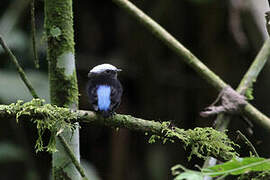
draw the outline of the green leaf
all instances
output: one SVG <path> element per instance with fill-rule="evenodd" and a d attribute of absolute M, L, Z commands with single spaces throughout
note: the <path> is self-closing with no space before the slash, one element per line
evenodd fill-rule
<path fill-rule="evenodd" d="M 245 93 L 245 95 L 248 101 L 249 100 L 253 100 L 254 99 L 253 92 L 253 88 L 251 87 L 247 89 Z"/>
<path fill-rule="evenodd" d="M 221 164 L 211 167 L 203 169 L 202 168 L 202 172 L 206 175 L 214 177 L 219 176 L 226 174 L 237 175 L 245 173 L 251 171 L 269 171 L 270 169 L 270 159 L 267 159 L 255 157 L 248 157 L 246 158 L 234 158 L 231 160 L 222 164 Z"/>
<path fill-rule="evenodd" d="M 192 171 L 187 171 L 185 172 L 180 174 L 173 179 L 176 180 L 184 180 L 182 179 L 187 180 L 203 180 L 203 174 L 198 172 Z"/>

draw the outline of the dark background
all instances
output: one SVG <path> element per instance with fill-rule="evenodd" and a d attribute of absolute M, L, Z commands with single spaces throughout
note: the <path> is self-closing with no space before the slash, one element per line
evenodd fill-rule
<path fill-rule="evenodd" d="M 124 93 L 121 105 L 117 112 L 142 118 L 160 121 L 170 121 L 177 126 L 184 129 L 211 126 L 215 118 L 201 118 L 198 113 L 205 107 L 212 103 L 218 94 L 216 90 L 200 77 L 177 56 L 160 41 L 124 11 L 110 1 L 97 1 L 74 1 L 74 17 L 76 60 L 78 82 L 80 94 L 80 109 L 89 110 L 89 106 L 85 89 L 88 71 L 94 66 L 103 63 L 110 63 L 124 70 L 118 75 L 124 87 Z M 236 6 L 230 1 L 206 0 L 166 0 L 154 1 L 131 1 L 159 23 L 212 70 L 233 87 L 237 86 L 258 52 L 264 41 L 266 29 L 261 29 L 258 25 L 258 19 L 252 11 L 250 5 L 243 5 L 243 0 L 238 0 L 240 5 Z M 188 163 L 189 148 L 185 151 L 180 144 L 148 144 L 149 136 L 124 129 L 117 130 L 104 127 L 85 124 L 81 124 L 80 137 L 81 158 L 89 172 L 94 174 L 91 179 L 107 179 L 124 180 L 153 179 L 157 180 L 172 179 L 170 168 L 174 165 L 180 163 L 186 167 L 194 169 L 195 164 L 202 166 L 203 161 L 195 157 Z M 41 97 L 49 103 L 49 88 L 47 74 L 46 47 L 43 25 L 43 1 L 36 1 L 36 15 L 38 47 L 41 69 L 34 69 L 31 41 L 30 10 L 28 1 L 18 0 L 2 0 L 0 4 L 0 31 L 26 71 L 31 81 Z M 35 153 L 34 146 L 37 136 L 36 127 L 29 122 L 18 122 L 2 119 L 0 130 L 0 179 L 36 179 L 36 175 L 43 180 L 50 179 L 51 157 L 47 152 Z M 0 104 L 8 104 L 20 99 L 27 101 L 32 98 L 18 76 L 14 66 L 0 47 Z M 241 156 L 249 156 L 249 150 L 245 144 L 236 138 L 236 130 L 243 132 L 252 142 L 261 156 L 269 157 L 269 133 L 262 127 L 255 124 L 253 136 L 247 133 L 247 126 L 239 116 L 233 116 L 228 133 L 231 138 L 242 146 L 238 150 Z M 270 111 L 270 99 L 268 95 L 270 90 L 269 75 L 269 62 L 261 73 L 254 86 L 254 99 L 251 103 L 269 117 Z"/>

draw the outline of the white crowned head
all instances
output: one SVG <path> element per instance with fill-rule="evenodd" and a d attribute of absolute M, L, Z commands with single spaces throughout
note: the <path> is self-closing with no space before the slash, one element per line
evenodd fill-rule
<path fill-rule="evenodd" d="M 90 72 L 91 73 L 99 73 L 103 72 L 107 70 L 117 71 L 121 71 L 122 70 L 118 69 L 114 66 L 110 64 L 100 64 L 102 65 L 98 65 L 91 69 Z"/>
<path fill-rule="evenodd" d="M 111 74 L 115 75 L 115 77 L 117 76 L 117 72 L 122 70 L 120 69 L 119 69 L 114 66 L 110 64 L 100 64 L 102 65 L 98 65 L 91 69 L 89 73 L 88 72 L 88 77 L 90 77 L 92 75 L 96 76 L 94 75 L 97 74 L 102 74 L 109 71 L 109 74 Z"/>

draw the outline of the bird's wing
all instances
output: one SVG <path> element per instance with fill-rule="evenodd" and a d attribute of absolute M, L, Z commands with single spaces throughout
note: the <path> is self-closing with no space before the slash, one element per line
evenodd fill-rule
<path fill-rule="evenodd" d="M 92 96 L 91 100 L 92 98 L 91 102 L 92 100 L 92 104 L 94 111 L 98 111 L 98 100 L 97 91 L 97 87 L 94 87 L 91 91 Z"/>
<path fill-rule="evenodd" d="M 111 87 L 111 94 L 110 98 L 111 100 L 110 109 L 113 111 L 118 107 L 121 101 L 122 92 L 122 88 L 121 85 L 116 86 L 118 87 L 112 86 Z"/>
<path fill-rule="evenodd" d="M 97 88 L 96 86 L 92 86 L 92 85 L 93 84 L 89 83 L 87 88 L 87 92 L 89 97 L 89 101 L 92 106 L 92 107 L 94 111 L 98 111 L 98 99 L 97 92 Z"/>

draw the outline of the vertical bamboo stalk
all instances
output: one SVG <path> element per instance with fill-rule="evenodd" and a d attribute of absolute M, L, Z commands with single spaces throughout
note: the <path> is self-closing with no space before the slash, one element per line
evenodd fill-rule
<path fill-rule="evenodd" d="M 76 72 L 75 66 L 74 43 L 73 17 L 72 4 L 72 0 L 45 0 L 45 26 L 48 46 L 47 55 L 49 66 L 49 73 L 50 89 L 51 103 L 59 106 L 68 107 L 76 111 L 78 104 L 78 90 Z M 53 179 L 57 180 L 62 179 L 70 179 L 74 180 L 81 179 L 81 177 L 58 138 L 56 144 L 58 151 L 54 153 L 52 157 Z M 78 161 L 80 160 L 79 147 L 79 131 L 77 128 L 74 133 L 66 130 L 62 133 L 62 137 L 66 140 L 74 153 Z"/>

